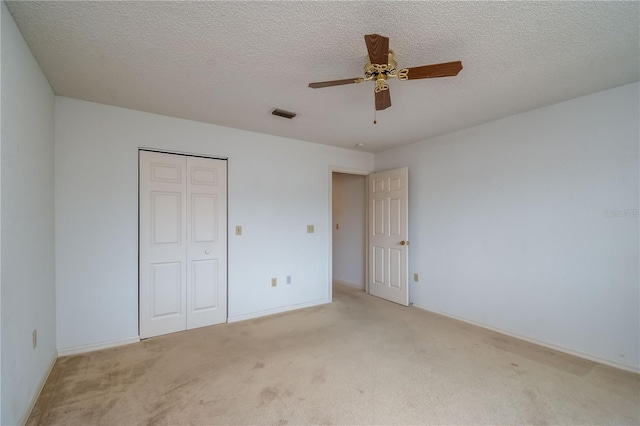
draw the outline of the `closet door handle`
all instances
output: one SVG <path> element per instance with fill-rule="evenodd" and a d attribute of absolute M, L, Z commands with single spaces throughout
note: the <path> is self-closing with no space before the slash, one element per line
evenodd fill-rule
<path fill-rule="evenodd" d="M 210 250 L 206 249 L 208 250 L 205 250 L 205 254 L 208 254 L 206 255 L 210 254 Z"/>

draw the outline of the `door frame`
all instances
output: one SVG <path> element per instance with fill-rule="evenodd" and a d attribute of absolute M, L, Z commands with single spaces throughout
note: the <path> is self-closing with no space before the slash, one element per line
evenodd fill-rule
<path fill-rule="evenodd" d="M 329 211 L 329 224 L 328 229 L 330 230 L 329 235 L 329 260 L 328 299 L 331 303 L 333 300 L 333 216 L 333 207 L 332 203 L 333 195 L 333 173 L 339 173 L 363 176 L 365 177 L 365 198 L 367 195 L 367 185 L 366 180 L 369 174 L 373 173 L 373 170 L 358 169 L 335 166 L 329 166 L 329 171 L 328 175 L 329 181 Z M 367 249 L 369 241 L 368 230 L 365 234 L 365 240 L 363 249 L 365 254 L 365 292 L 369 294 L 369 260 L 367 254 Z M 368 227 L 369 215 L 368 210 L 365 205 L 365 226 Z"/>
<path fill-rule="evenodd" d="M 138 216 L 137 221 L 137 243 L 138 247 L 137 254 L 138 279 L 137 284 L 137 307 L 138 329 L 138 336 L 140 336 L 140 151 L 146 151 L 167 154 L 187 156 L 227 161 L 226 174 L 226 180 L 227 186 L 226 191 L 226 204 L 227 208 L 226 215 L 227 220 L 226 227 L 226 250 L 227 254 L 226 259 L 227 273 L 225 280 L 227 288 L 226 307 L 227 316 L 226 321 L 228 323 L 229 313 L 228 295 L 229 293 L 229 247 L 229 168 L 229 158 L 225 156 L 219 156 L 171 150 L 139 146 L 137 149 L 137 185 L 138 205 L 137 212 Z"/>

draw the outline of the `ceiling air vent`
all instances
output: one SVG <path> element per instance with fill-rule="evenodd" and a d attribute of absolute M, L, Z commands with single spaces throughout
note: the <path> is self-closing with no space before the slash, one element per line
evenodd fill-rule
<path fill-rule="evenodd" d="M 278 116 L 286 118 L 291 119 L 296 116 L 296 113 L 287 111 L 281 109 L 275 108 L 272 112 L 272 114 Z"/>

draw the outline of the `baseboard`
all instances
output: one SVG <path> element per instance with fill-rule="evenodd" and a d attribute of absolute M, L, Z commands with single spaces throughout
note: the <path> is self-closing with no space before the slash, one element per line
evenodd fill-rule
<path fill-rule="evenodd" d="M 229 323 L 247 320 L 286 312 L 325 304 L 332 302 L 326 298 L 321 300 L 283 307 L 269 310 L 266 310 L 248 314 L 230 317 L 228 317 L 227 322 Z"/>
<path fill-rule="evenodd" d="M 51 359 L 47 371 L 47 372 L 42 378 L 38 385 L 37 390 L 34 394 L 26 408 L 23 414 L 18 423 L 18 425 L 24 426 L 26 423 L 40 395 L 49 376 L 50 375 L 58 357 L 58 354 L 55 350 Z"/>
<path fill-rule="evenodd" d="M 638 374 L 640 373 L 640 367 L 628 364 L 622 363 L 599 357 L 587 354 L 564 347 L 559 346 L 515 333 L 490 326 L 471 320 L 446 313 L 419 305 L 413 304 L 414 307 L 430 312 L 460 321 L 486 329 L 521 340 L 551 349 L 555 351 L 567 354 L 612 367 L 626 371 Z"/>
<path fill-rule="evenodd" d="M 364 291 L 365 290 L 365 286 L 362 284 L 356 284 L 340 280 L 334 279 L 333 278 L 333 283 L 337 283 L 338 284 L 343 285 L 354 288 L 360 290 Z"/>
<path fill-rule="evenodd" d="M 139 342 L 140 340 L 139 335 L 134 337 L 112 341 L 103 342 L 95 344 L 85 345 L 62 349 L 58 349 L 58 357 L 73 355 L 90 352 L 110 348 L 131 344 Z"/>

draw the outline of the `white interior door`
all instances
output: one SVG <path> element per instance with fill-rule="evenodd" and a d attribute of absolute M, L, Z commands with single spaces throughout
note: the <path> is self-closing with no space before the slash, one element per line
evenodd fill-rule
<path fill-rule="evenodd" d="M 187 329 L 189 329 L 226 322 L 227 316 L 227 241 L 226 226 L 227 200 L 226 194 L 227 182 L 226 161 L 195 157 L 187 157 L 187 168 L 188 172 L 187 187 L 188 204 L 187 209 L 188 218 L 187 225 L 188 242 L 187 247 Z"/>
<path fill-rule="evenodd" d="M 409 302 L 408 284 L 408 170 L 407 167 L 368 175 L 369 235 L 369 275 L 369 293 L 376 296 L 407 306 Z"/>
<path fill-rule="evenodd" d="M 227 313 L 226 246 L 227 235 L 226 226 L 226 161 L 144 151 L 140 151 L 139 202 L 139 269 L 140 337 L 145 338 L 193 328 L 225 322 Z"/>
<path fill-rule="evenodd" d="M 140 333 L 142 338 L 184 330 L 186 326 L 186 226 L 186 157 L 145 151 L 140 151 L 139 199 L 139 239 Z"/>

